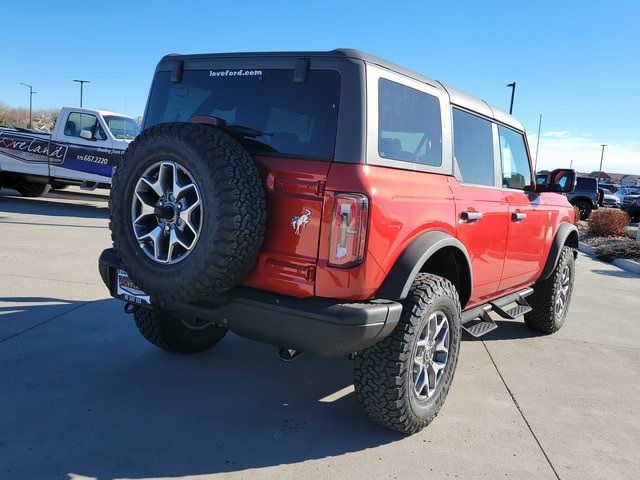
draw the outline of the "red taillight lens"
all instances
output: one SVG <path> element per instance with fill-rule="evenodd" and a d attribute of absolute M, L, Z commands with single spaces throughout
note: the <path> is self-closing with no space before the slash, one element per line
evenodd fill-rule
<path fill-rule="evenodd" d="M 368 199 L 365 195 L 352 193 L 341 193 L 335 195 L 335 199 L 331 230 L 329 265 L 336 267 L 350 267 L 361 263 L 364 256 L 368 214 Z"/>

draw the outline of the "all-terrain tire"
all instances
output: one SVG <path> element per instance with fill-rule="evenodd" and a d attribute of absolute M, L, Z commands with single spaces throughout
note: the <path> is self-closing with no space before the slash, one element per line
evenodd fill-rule
<path fill-rule="evenodd" d="M 218 129 L 206 125 L 183 123 L 159 124 L 141 133 L 125 152 L 122 167 L 117 168 L 112 180 L 110 203 L 110 226 L 113 244 L 124 267 L 131 279 L 160 305 L 191 301 L 223 293 L 241 282 L 255 263 L 263 241 L 266 219 L 265 193 L 260 176 L 251 156 L 235 139 Z M 132 203 L 137 182 L 147 169 L 165 160 L 179 165 L 189 173 L 200 190 L 202 209 L 201 232 L 193 250 L 181 261 L 171 264 L 158 263 L 144 252 L 136 238 L 132 225 Z"/>
<path fill-rule="evenodd" d="M 577 200 L 573 205 L 577 207 L 579 209 L 580 213 L 580 220 L 584 221 L 588 219 L 591 214 L 592 210 L 592 205 L 588 202 L 584 200 Z"/>
<path fill-rule="evenodd" d="M 20 179 L 15 183 L 15 188 L 22 196 L 27 197 L 40 197 L 46 195 L 51 189 L 51 185 L 46 183 L 39 183 L 31 182 L 26 180 Z"/>
<path fill-rule="evenodd" d="M 526 299 L 532 308 L 530 312 L 524 315 L 525 324 L 532 329 L 547 334 L 552 334 L 559 330 L 563 324 L 570 304 L 572 294 L 575 269 L 575 259 L 573 251 L 570 247 L 565 246 L 562 250 L 558 263 L 552 274 L 548 279 L 538 281 L 534 287 L 534 293 Z M 564 307 L 559 312 L 558 305 L 558 298 L 564 293 Z M 564 285 L 564 272 L 569 274 L 568 284 Z"/>
<path fill-rule="evenodd" d="M 140 307 L 136 307 L 133 314 L 136 326 L 145 339 L 157 347 L 174 353 L 189 354 L 201 353 L 213 347 L 224 337 L 227 331 L 225 328 L 208 324 L 204 324 L 199 328 L 190 327 L 175 316 L 167 313 Z"/>
<path fill-rule="evenodd" d="M 447 280 L 441 277 L 429 274 L 419 274 L 411 288 L 404 302 L 402 315 L 393 333 L 381 342 L 358 353 L 354 360 L 355 378 L 354 382 L 357 402 L 370 418 L 382 425 L 405 434 L 413 434 L 425 427 L 435 418 L 444 402 L 452 382 L 458 359 L 461 334 L 461 309 L 458 294 L 454 286 Z M 418 337 L 430 315 L 438 310 L 446 314 L 449 324 L 449 355 L 439 381 L 432 395 L 425 399 L 420 399 L 415 391 L 412 377 Z"/>

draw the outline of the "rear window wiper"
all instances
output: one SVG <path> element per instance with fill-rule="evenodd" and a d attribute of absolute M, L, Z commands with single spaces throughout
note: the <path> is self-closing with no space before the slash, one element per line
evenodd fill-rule
<path fill-rule="evenodd" d="M 271 136 L 274 134 L 261 131 L 248 126 L 233 124 L 229 125 L 224 119 L 219 117 L 206 115 L 196 115 L 189 118 L 189 123 L 201 123 L 211 125 L 223 129 L 232 135 L 236 136 L 254 138 L 262 136 Z"/>
<path fill-rule="evenodd" d="M 262 136 L 272 136 L 274 133 L 264 132 L 247 126 L 239 125 L 227 125 L 223 127 L 227 132 L 234 134 L 245 137 L 254 138 Z"/>

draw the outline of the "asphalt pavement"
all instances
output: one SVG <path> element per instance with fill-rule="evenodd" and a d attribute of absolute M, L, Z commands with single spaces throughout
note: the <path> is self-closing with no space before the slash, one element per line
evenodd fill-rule
<path fill-rule="evenodd" d="M 245 479 L 426 479 L 430 478 L 539 479 L 636 479 L 640 471 L 640 279 L 615 267 L 580 254 L 577 263 L 574 297 L 564 327 L 556 335 L 542 336 L 527 329 L 521 321 L 498 321 L 500 327 L 482 340 L 464 339 L 453 387 L 440 414 L 425 431 L 407 438 L 371 423 L 357 408 L 352 389 L 352 364 L 345 358 L 325 358 L 301 355 L 291 364 L 277 360 L 276 348 L 230 335 L 211 351 L 197 356 L 178 356 L 161 351 L 142 339 L 120 302 L 109 298 L 97 272 L 97 255 L 110 244 L 106 191 L 91 193 L 70 189 L 37 199 L 22 198 L 4 190 L 0 195 L 0 479 L 222 478 Z"/>

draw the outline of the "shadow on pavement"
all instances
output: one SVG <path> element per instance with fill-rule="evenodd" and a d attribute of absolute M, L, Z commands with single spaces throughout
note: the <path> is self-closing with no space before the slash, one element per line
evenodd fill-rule
<path fill-rule="evenodd" d="M 107 218 L 108 214 L 107 197 L 80 193 L 67 193 L 63 194 L 55 193 L 44 197 L 36 198 L 29 198 L 18 196 L 9 196 L 5 194 L 6 190 L 3 190 L 0 195 L 0 212 L 11 213 L 55 216 L 62 217 L 97 218 Z M 99 206 L 91 203 L 64 203 L 57 201 L 48 201 L 50 197 L 55 199 L 66 198 L 76 200 L 81 200 L 87 202 L 104 201 L 104 204 Z"/>
<path fill-rule="evenodd" d="M 638 278 L 638 276 L 632 273 L 625 271 L 621 269 L 612 270 L 596 269 L 592 269 L 591 272 L 598 274 L 612 277 L 625 278 Z"/>
<path fill-rule="evenodd" d="M 99 300 L 0 344 L 0 403 L 3 427 L 0 431 L 0 476 L 15 478 L 46 478 L 82 475 L 100 479 L 162 477 L 232 472 L 326 458 L 398 441 L 402 437 L 371 422 L 358 409 L 353 394 L 340 395 L 333 401 L 324 398 L 352 384 L 352 365 L 347 359 L 300 355 L 293 363 L 281 363 L 276 356 L 276 348 L 229 335 L 205 355 L 183 356 L 163 352 L 145 341 L 138 333 L 130 317 L 122 314 L 120 301 Z"/>

